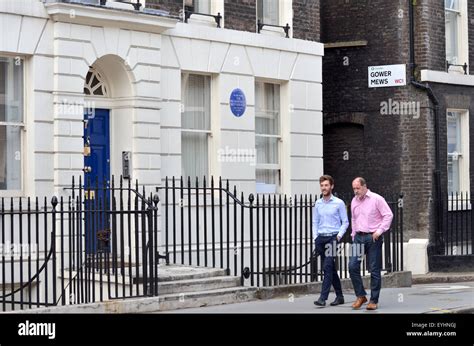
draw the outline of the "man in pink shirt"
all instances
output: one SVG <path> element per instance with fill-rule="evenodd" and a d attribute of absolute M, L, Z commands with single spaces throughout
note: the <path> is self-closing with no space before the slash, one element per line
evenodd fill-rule
<path fill-rule="evenodd" d="M 351 279 L 357 298 L 351 307 L 358 309 L 367 302 L 366 293 L 363 284 L 360 272 L 360 266 L 363 256 L 366 255 L 371 275 L 371 295 L 367 310 L 376 310 L 381 288 L 382 247 L 383 239 L 382 234 L 389 230 L 393 217 L 393 213 L 384 198 L 368 189 L 364 178 L 359 177 L 353 180 L 352 186 L 355 196 L 351 202 L 352 224 L 352 232 L 353 246 L 349 264 L 349 270 Z"/>

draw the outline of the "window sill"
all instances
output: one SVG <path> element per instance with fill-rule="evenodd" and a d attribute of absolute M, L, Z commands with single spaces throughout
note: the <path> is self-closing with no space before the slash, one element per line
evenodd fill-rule
<path fill-rule="evenodd" d="M 280 37 L 285 37 L 286 35 L 283 29 L 284 28 L 276 27 L 271 27 L 265 26 L 261 29 L 260 34 L 264 35 L 268 35 Z M 290 31 L 289 36 L 292 37 L 292 33 L 290 29 Z"/>
<path fill-rule="evenodd" d="M 0 198 L 26 198 L 25 194 L 23 191 L 13 190 L 3 190 L 1 191 L 0 192 Z"/>
<path fill-rule="evenodd" d="M 108 25 L 121 28 L 156 33 L 161 33 L 176 26 L 178 19 L 165 16 L 159 16 L 140 11 L 135 11 L 130 5 L 128 10 L 109 7 L 91 6 L 86 6 L 75 3 L 68 3 L 55 2 L 44 4 L 49 16 L 55 21 L 95 26 L 106 26 Z M 71 11 L 74 11 L 75 16 L 71 16 Z"/>
<path fill-rule="evenodd" d="M 455 72 L 451 72 L 451 73 L 439 71 L 429 70 L 421 70 L 421 82 L 431 82 L 445 84 L 461 85 L 470 86 L 474 86 L 474 75 L 469 75 L 459 74 Z"/>
<path fill-rule="evenodd" d="M 259 194 L 278 194 L 278 192 L 280 189 L 279 185 L 273 184 L 261 183 L 257 182 L 256 185 L 256 193 Z"/>
<path fill-rule="evenodd" d="M 204 26 L 216 28 L 216 22 L 214 18 L 202 15 L 197 14 L 193 14 L 191 18 L 188 19 L 188 23 L 186 24 L 202 25 Z"/>

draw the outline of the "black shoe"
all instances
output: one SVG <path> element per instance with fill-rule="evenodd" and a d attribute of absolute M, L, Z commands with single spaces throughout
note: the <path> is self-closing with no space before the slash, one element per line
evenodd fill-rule
<path fill-rule="evenodd" d="M 329 304 L 332 306 L 336 306 L 342 304 L 344 304 L 344 299 L 341 295 L 340 297 L 336 297 L 334 301 L 331 303 Z"/>
<path fill-rule="evenodd" d="M 318 300 L 313 303 L 317 306 L 324 306 L 326 305 L 326 301 L 321 298 L 318 299 Z"/>

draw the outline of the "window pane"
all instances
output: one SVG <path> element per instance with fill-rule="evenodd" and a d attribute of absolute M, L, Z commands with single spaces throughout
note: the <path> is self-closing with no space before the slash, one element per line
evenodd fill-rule
<path fill-rule="evenodd" d="M 196 133 L 182 132 L 182 171 L 184 177 L 190 176 L 193 182 L 196 176 L 200 178 L 208 175 L 208 134 L 204 133 Z"/>
<path fill-rule="evenodd" d="M 195 5 L 195 11 L 199 13 L 210 14 L 211 10 L 211 5 L 210 0 L 194 0 Z"/>
<path fill-rule="evenodd" d="M 0 57 L 0 122 L 23 122 L 23 59 Z"/>
<path fill-rule="evenodd" d="M 459 16 L 456 12 L 446 11 L 445 14 L 446 39 L 446 60 L 450 63 L 454 64 L 458 64 L 458 58 L 459 54 L 458 49 L 458 21 Z"/>
<path fill-rule="evenodd" d="M 279 171 L 275 170 L 257 169 L 256 172 L 256 193 L 278 193 L 278 186 L 280 185 L 279 178 Z"/>
<path fill-rule="evenodd" d="M 17 126 L 0 126 L 0 190 L 21 190 L 21 185 L 21 127 Z"/>
<path fill-rule="evenodd" d="M 211 0 L 185 0 L 184 3 L 186 9 L 196 13 L 211 14 Z"/>
<path fill-rule="evenodd" d="M 210 131 L 210 77 L 201 75 L 183 74 L 182 79 L 182 96 L 184 106 L 182 116 L 182 129 L 187 129 L 201 131 Z M 182 131 L 182 171 L 184 176 L 189 176 L 193 179 L 197 176 L 201 178 L 205 175 L 208 175 L 208 134 L 200 132 L 188 132 Z"/>
<path fill-rule="evenodd" d="M 256 134 L 280 135 L 280 85 L 258 82 L 257 81 L 256 86 Z"/>
<path fill-rule="evenodd" d="M 460 155 L 462 155 L 461 138 L 461 128 L 460 123 L 461 119 L 461 114 L 458 112 L 447 112 L 447 138 L 448 160 L 448 193 L 460 191 Z"/>
<path fill-rule="evenodd" d="M 279 0 L 258 0 L 257 5 L 257 13 L 258 17 L 264 24 L 279 25 Z"/>
<path fill-rule="evenodd" d="M 459 10 L 459 0 L 445 0 L 445 8 L 448 9 L 455 10 Z"/>
<path fill-rule="evenodd" d="M 461 134 L 460 129 L 460 114 L 456 112 L 448 112 L 447 123 L 448 149 L 448 153 L 455 153 L 453 152 L 461 153 Z"/>
<path fill-rule="evenodd" d="M 182 88 L 184 109 L 182 115 L 182 128 L 188 129 L 205 130 L 210 130 L 210 76 L 183 74 L 182 81 Z"/>
<path fill-rule="evenodd" d="M 257 164 L 270 164 L 279 165 L 280 161 L 279 155 L 280 117 L 280 86 L 277 84 L 258 82 L 255 84 L 256 96 L 256 116 L 255 123 L 256 139 L 255 137 L 257 156 Z M 279 185 L 279 169 L 256 169 L 257 192 L 262 193 L 276 193 Z M 278 137 L 267 137 L 264 135 L 276 136 Z"/>
<path fill-rule="evenodd" d="M 278 164 L 279 162 L 278 147 L 278 143 L 279 139 L 272 137 L 264 137 L 256 136 L 257 161 L 258 164 Z"/>
<path fill-rule="evenodd" d="M 459 160 L 453 160 L 453 157 L 449 156 L 448 157 L 448 194 L 455 193 L 460 191 L 459 180 L 460 175 Z"/>

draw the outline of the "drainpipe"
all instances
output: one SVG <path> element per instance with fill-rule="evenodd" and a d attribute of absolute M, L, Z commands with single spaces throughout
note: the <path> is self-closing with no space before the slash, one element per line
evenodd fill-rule
<path fill-rule="evenodd" d="M 408 0 L 409 14 L 409 27 L 410 61 L 410 84 L 416 88 L 425 91 L 434 106 L 434 114 L 435 120 L 434 124 L 435 136 L 435 168 L 433 172 L 436 203 L 436 231 L 438 235 L 437 239 L 441 239 L 442 231 L 441 223 L 443 212 L 442 206 L 441 175 L 440 140 L 440 110 L 439 101 L 428 83 L 422 83 L 416 79 L 415 74 L 415 66 L 416 68 L 415 57 L 414 18 L 414 0 Z"/>

